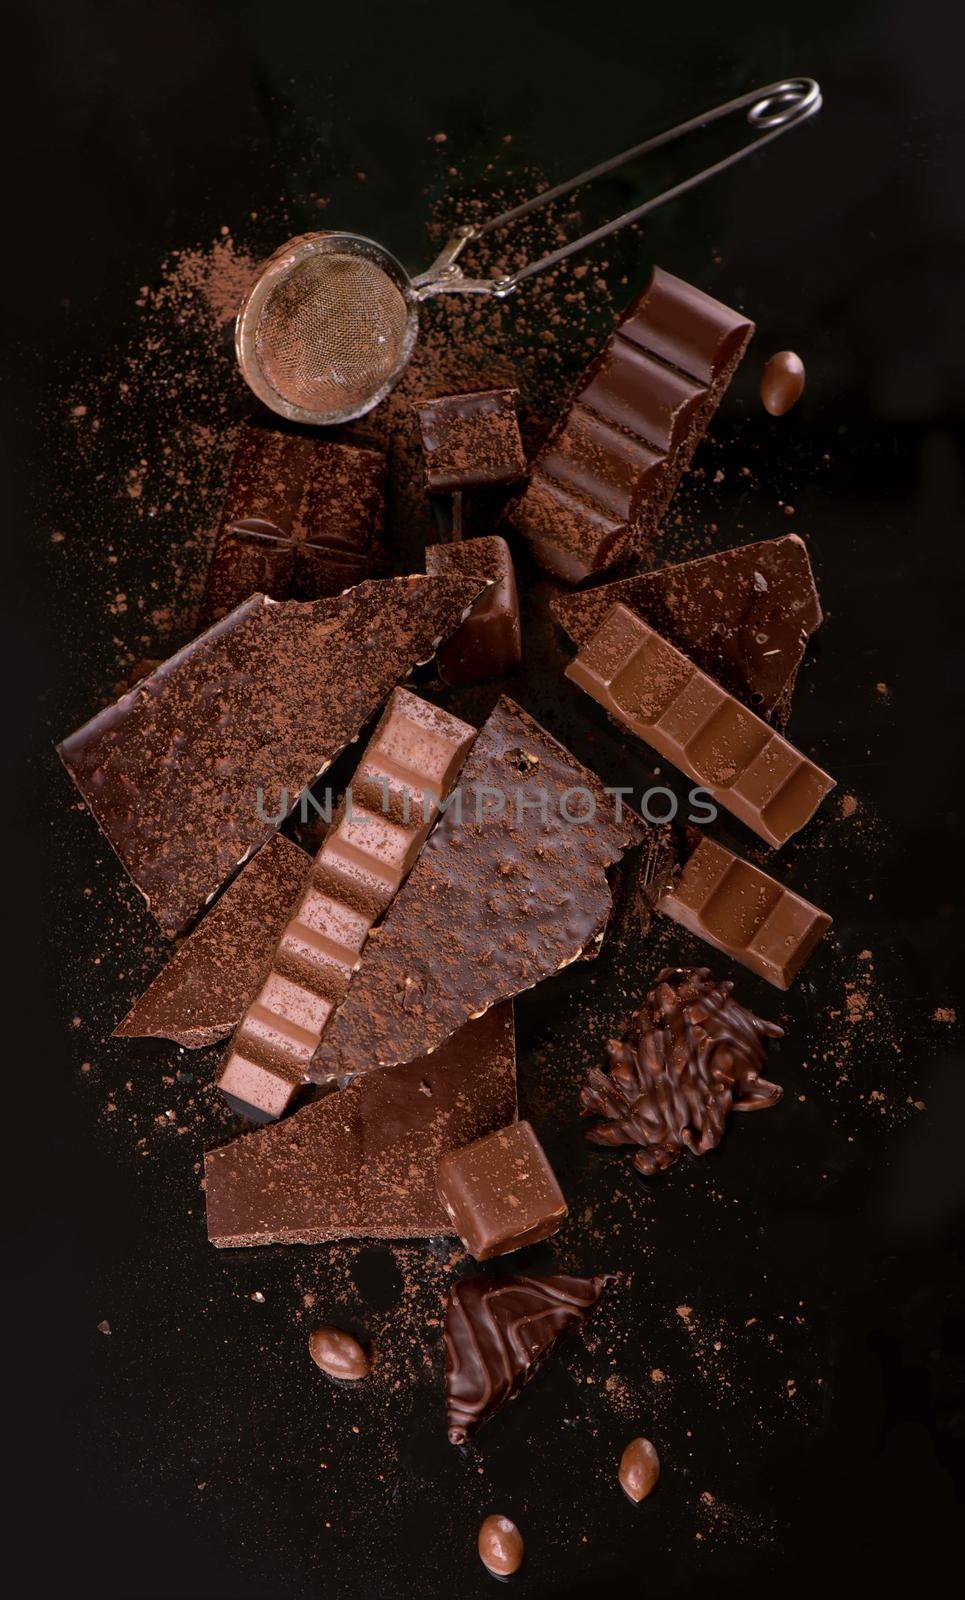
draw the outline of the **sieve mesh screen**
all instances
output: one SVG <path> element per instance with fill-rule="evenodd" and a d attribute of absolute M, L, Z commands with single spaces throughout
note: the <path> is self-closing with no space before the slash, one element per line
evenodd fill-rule
<path fill-rule="evenodd" d="M 359 404 L 376 394 L 394 374 L 401 360 L 408 316 L 406 299 L 387 274 L 377 264 L 357 254 L 313 253 L 277 283 L 262 308 L 256 339 L 258 361 L 266 381 L 290 404 L 321 413 Z"/>

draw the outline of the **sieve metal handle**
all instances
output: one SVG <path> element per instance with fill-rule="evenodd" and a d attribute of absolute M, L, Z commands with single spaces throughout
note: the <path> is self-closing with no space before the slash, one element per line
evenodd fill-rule
<path fill-rule="evenodd" d="M 412 280 L 412 290 L 419 301 L 444 293 L 486 294 L 501 298 L 513 292 L 521 282 L 605 238 L 717 175 L 817 112 L 823 101 L 817 80 L 797 76 L 749 92 L 675 126 L 558 185 L 548 188 L 524 203 L 481 224 L 468 225 L 454 233 L 430 269 Z M 473 241 L 507 225 L 627 163 L 724 118 L 744 110 L 757 136 L 734 152 L 598 228 L 502 278 L 489 280 L 467 279 L 458 264 L 459 255 Z"/>

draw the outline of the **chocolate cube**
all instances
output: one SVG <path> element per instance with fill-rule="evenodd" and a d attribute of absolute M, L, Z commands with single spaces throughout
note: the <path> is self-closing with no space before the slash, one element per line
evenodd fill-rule
<path fill-rule="evenodd" d="M 441 1200 L 464 1246 L 475 1259 L 482 1261 L 538 1241 L 556 1232 L 567 1213 L 566 1201 L 531 1124 L 521 1120 L 445 1157 L 438 1168 L 437 1187 Z"/>
<path fill-rule="evenodd" d="M 441 493 L 513 483 L 525 475 L 526 465 L 516 412 L 517 390 L 510 388 L 437 398 L 421 402 L 416 406 L 426 461 L 426 483 L 431 493 Z"/>

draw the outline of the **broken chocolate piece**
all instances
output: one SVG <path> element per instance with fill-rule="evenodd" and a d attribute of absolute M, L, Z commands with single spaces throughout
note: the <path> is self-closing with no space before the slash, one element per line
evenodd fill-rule
<path fill-rule="evenodd" d="M 517 390 L 509 388 L 441 397 L 419 402 L 416 406 L 425 456 L 427 489 L 433 494 L 513 483 L 525 474 L 526 466 L 517 418 Z"/>
<path fill-rule="evenodd" d="M 286 1109 L 302 1085 L 306 1069 L 333 1012 L 345 996 L 371 928 L 383 914 L 416 859 L 477 730 L 404 689 L 396 689 L 363 755 L 346 798 L 313 862 L 303 891 L 298 897 L 262 974 L 263 980 L 239 1023 L 217 1083 L 234 1110 L 256 1121 L 273 1120 Z"/>
<path fill-rule="evenodd" d="M 835 782 L 626 607 L 616 604 L 565 673 L 614 717 L 685 773 L 774 848 L 778 848 L 810 819 Z"/>
<path fill-rule="evenodd" d="M 608 1070 L 592 1069 L 580 1096 L 583 1113 L 608 1119 L 587 1131 L 589 1141 L 605 1146 L 640 1145 L 632 1164 L 647 1177 L 671 1167 L 683 1149 L 700 1156 L 720 1144 L 729 1111 L 752 1111 L 773 1106 L 781 1098 L 782 1088 L 760 1077 L 765 1058 L 764 1039 L 783 1037 L 783 1029 L 754 1015 L 732 997 L 732 982 L 717 983 L 707 968 L 665 968 L 642 1006 L 631 1018 L 626 1042 L 612 1041 L 607 1045 Z"/>
<path fill-rule="evenodd" d="M 342 1237 L 413 1238 L 449 1234 L 451 1225 L 436 1192 L 435 1174 L 443 1156 L 512 1121 L 517 1112 L 512 1002 L 506 1002 L 460 1029 L 445 1045 L 425 1059 L 360 1078 L 346 1088 L 299 1109 L 281 1123 L 252 1132 L 205 1156 L 205 1193 L 209 1239 L 218 1247 L 318 1243 Z"/>
<path fill-rule="evenodd" d="M 652 558 L 654 536 L 676 487 L 727 388 L 753 332 L 753 323 L 686 283 L 655 267 L 646 288 L 631 302 L 606 346 L 585 374 L 564 418 L 533 461 L 528 485 L 510 513 L 541 565 L 566 582 L 576 583 L 631 556 Z"/>
<path fill-rule="evenodd" d="M 432 575 L 460 574 L 485 578 L 491 584 L 464 622 L 443 644 L 437 653 L 437 670 L 443 682 L 454 685 L 468 684 L 501 677 L 517 669 L 521 661 L 521 633 L 518 595 L 512 558 L 506 541 L 497 535 L 452 543 L 430 546 L 426 552 L 426 571 Z"/>
<path fill-rule="evenodd" d="M 556 596 L 550 602 L 551 613 L 579 647 L 587 644 L 613 604 L 623 604 L 690 658 L 692 662 L 760 715 L 784 728 L 795 679 L 809 638 L 823 620 L 806 546 L 795 534 L 749 544 L 678 565 L 664 567 L 588 591 Z"/>
<path fill-rule="evenodd" d="M 596 1306 L 609 1278 L 598 1276 L 586 1279 L 570 1276 L 539 1277 L 516 1275 L 503 1277 L 478 1277 L 459 1280 L 451 1289 L 445 1317 L 445 1373 L 449 1440 L 456 1445 L 464 1442 L 508 1400 L 514 1397 L 565 1336 L 579 1328 Z"/>
<path fill-rule="evenodd" d="M 471 749 L 453 797 L 365 955 L 350 991 L 328 1028 L 308 1076 L 325 1084 L 414 1058 L 436 1048 L 465 1021 L 499 1000 L 511 997 L 572 962 L 602 934 L 613 902 L 605 874 L 626 846 L 644 837 L 644 826 L 627 809 L 617 824 L 614 804 L 598 778 L 505 696 L 498 702 Z"/>
<path fill-rule="evenodd" d="M 281 835 L 274 836 L 256 853 L 172 956 L 114 1031 L 116 1037 L 158 1036 L 172 1039 L 186 1048 L 201 1049 L 229 1036 L 253 996 L 274 946 L 287 921 L 312 863 L 307 853 Z"/>
<path fill-rule="evenodd" d="M 829 916 L 755 866 L 712 839 L 698 836 L 693 830 L 690 840 L 692 848 L 677 879 L 656 902 L 656 909 L 782 990 L 787 988 L 832 923 Z"/>
<path fill-rule="evenodd" d="M 124 696 L 62 742 L 58 754 L 165 934 L 182 932 L 215 893 L 272 833 L 297 801 L 415 664 L 431 659 L 438 642 L 457 626 L 484 586 L 480 579 L 413 577 L 364 583 L 336 598 L 308 603 L 276 603 L 257 595 L 183 649 Z"/>
<path fill-rule="evenodd" d="M 482 1261 L 541 1240 L 557 1232 L 567 1214 L 567 1205 L 552 1168 L 531 1125 L 521 1120 L 443 1158 L 436 1178 L 440 1197 L 462 1243 L 475 1259 Z"/>

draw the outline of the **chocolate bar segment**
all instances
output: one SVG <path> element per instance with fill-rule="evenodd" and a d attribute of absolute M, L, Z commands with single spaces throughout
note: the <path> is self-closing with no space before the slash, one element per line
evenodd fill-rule
<path fill-rule="evenodd" d="M 114 1031 L 117 1037 L 159 1036 L 172 1039 L 186 1048 L 203 1049 L 229 1036 L 252 998 L 308 872 L 312 860 L 306 852 L 281 835 L 274 836 L 256 853 L 172 956 Z"/>
<path fill-rule="evenodd" d="M 286 1109 L 299 1088 L 333 1012 L 346 995 L 370 930 L 384 913 L 418 855 L 477 730 L 405 690 L 397 688 L 362 757 L 347 795 L 318 853 L 270 959 L 264 981 L 240 1021 L 217 1083 L 234 1109 L 256 1121 L 274 1119 Z"/>
<path fill-rule="evenodd" d="M 500 700 L 470 750 L 453 797 L 365 955 L 349 993 L 326 1033 L 309 1074 L 315 1082 L 331 1083 L 433 1051 L 467 1019 L 529 987 L 573 961 L 601 937 L 613 902 L 605 872 L 646 829 L 626 808 L 618 824 L 614 804 L 598 778 L 506 697 Z"/>
<path fill-rule="evenodd" d="M 776 849 L 807 822 L 835 782 L 697 667 L 689 659 L 626 607 L 617 604 L 610 609 L 600 627 L 566 670 L 566 675 L 606 708 L 610 714 L 712 794 L 716 800 Z"/>
<path fill-rule="evenodd" d="M 754 323 L 686 283 L 655 267 L 646 287 L 629 306 L 607 344 L 586 373 L 564 418 L 533 461 L 528 485 L 511 512 L 513 523 L 527 539 L 539 564 L 568 583 L 576 583 L 631 556 L 645 557 L 672 495 L 727 388 L 753 332 Z"/>
<path fill-rule="evenodd" d="M 414 1238 L 448 1234 L 452 1227 L 436 1191 L 435 1174 L 446 1154 L 513 1120 L 516 1114 L 516 1093 L 513 1008 L 509 1001 L 464 1026 L 432 1056 L 365 1077 L 298 1110 L 281 1123 L 254 1131 L 205 1156 L 205 1191 L 209 1239 L 216 1246 L 315 1243 L 338 1238 Z"/>
<path fill-rule="evenodd" d="M 579 647 L 589 641 L 613 604 L 626 605 L 730 693 L 780 727 L 785 725 L 795 679 L 809 638 L 823 620 L 807 549 L 795 534 L 745 545 L 682 564 L 664 567 L 588 591 L 555 596 L 549 604 L 553 615 Z"/>
<path fill-rule="evenodd" d="M 517 418 L 517 390 L 510 388 L 448 396 L 419 402 L 416 406 L 425 458 L 427 488 L 434 494 L 509 484 L 525 476 L 526 464 Z"/>
<path fill-rule="evenodd" d="M 469 1253 L 480 1261 L 518 1249 L 556 1233 L 567 1215 L 567 1205 L 554 1173 L 531 1124 L 521 1120 L 445 1157 L 439 1167 L 437 1182 L 439 1195 L 456 1231 Z"/>
<path fill-rule="evenodd" d="M 513 561 L 506 541 L 497 535 L 431 546 L 426 550 L 426 571 L 433 575 L 459 574 L 485 577 L 491 584 L 467 618 L 437 651 L 437 670 L 442 681 L 456 686 L 501 677 L 516 670 L 521 662 L 521 632 L 519 604 Z"/>
<path fill-rule="evenodd" d="M 276 603 L 257 595 L 198 638 L 60 744 L 58 753 L 164 933 L 181 933 L 216 892 L 273 832 L 284 816 L 416 664 L 431 659 L 438 642 L 456 627 L 485 586 L 481 579 L 416 577 L 363 583 L 336 598 L 309 603 Z"/>
<path fill-rule="evenodd" d="M 780 989 L 787 989 L 831 924 L 832 918 L 758 868 L 708 837 L 696 841 L 674 885 L 656 902 L 659 911 Z"/>

